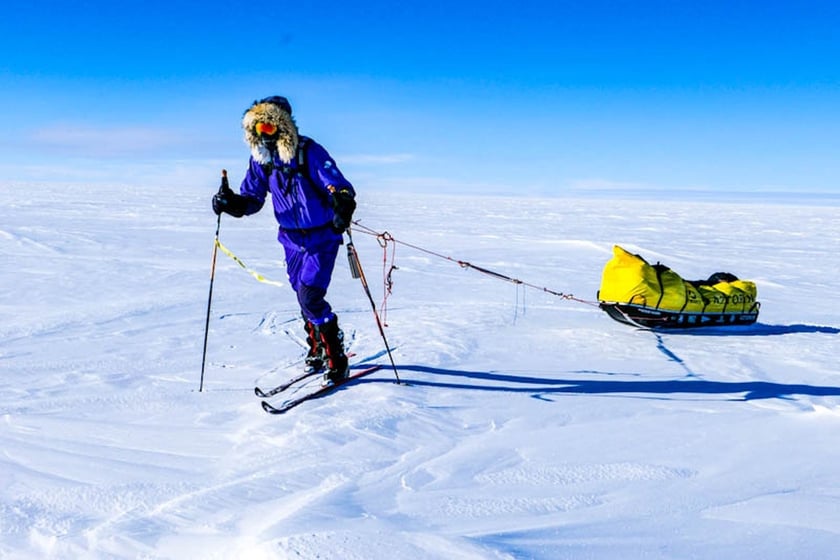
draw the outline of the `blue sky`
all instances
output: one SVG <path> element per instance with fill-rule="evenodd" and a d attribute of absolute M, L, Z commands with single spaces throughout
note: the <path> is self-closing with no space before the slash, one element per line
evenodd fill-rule
<path fill-rule="evenodd" d="M 5 8 L 0 26 L 0 187 L 59 181 L 75 184 L 90 182 L 167 187 L 215 187 L 220 167 L 228 167 L 235 182 L 242 177 L 248 158 L 238 121 L 252 99 L 278 93 L 290 97 L 301 132 L 324 143 L 356 186 L 373 189 L 542 194 L 610 190 L 840 192 L 840 9 L 835 2 L 648 1 L 446 2 L 376 2 L 88 1 L 43 2 L 37 0 Z"/>

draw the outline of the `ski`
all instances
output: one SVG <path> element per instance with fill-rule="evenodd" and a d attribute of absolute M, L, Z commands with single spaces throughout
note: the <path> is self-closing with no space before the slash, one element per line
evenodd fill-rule
<path fill-rule="evenodd" d="M 340 382 L 320 387 L 299 397 L 288 400 L 278 406 L 274 406 L 266 401 L 262 401 L 262 407 L 267 413 L 274 414 L 282 414 L 299 405 L 307 401 L 315 399 L 327 394 L 335 389 L 369 374 L 381 369 L 382 365 L 375 365 L 358 371 L 352 372 L 347 378 Z"/>
<path fill-rule="evenodd" d="M 305 372 L 288 380 L 288 381 L 269 390 L 264 390 L 259 387 L 254 388 L 255 395 L 260 398 L 268 398 L 278 394 L 288 389 L 295 384 L 300 382 L 312 376 L 323 373 L 324 369 L 312 370 L 314 371 Z"/>
<path fill-rule="evenodd" d="M 325 370 L 323 367 L 319 369 L 311 371 L 306 371 L 271 389 L 267 390 L 262 389 L 258 386 L 254 388 L 255 395 L 259 398 L 269 398 L 287 390 L 294 385 L 314 375 L 322 374 Z M 352 352 L 348 352 L 346 357 L 350 358 L 355 357 L 356 354 Z"/>

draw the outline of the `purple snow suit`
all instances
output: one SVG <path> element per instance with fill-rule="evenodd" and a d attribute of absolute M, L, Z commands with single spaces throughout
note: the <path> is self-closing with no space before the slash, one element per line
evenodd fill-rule
<path fill-rule="evenodd" d="M 277 160 L 273 165 L 263 165 L 251 158 L 249 168 L 240 188 L 241 195 L 250 198 L 245 215 L 256 213 L 263 207 L 267 193 L 271 193 L 275 216 L 279 226 L 278 240 L 284 246 L 288 277 L 292 288 L 296 293 L 304 317 L 318 326 L 334 318 L 330 304 L 325 301 L 339 247 L 342 243 L 342 234 L 335 231 L 332 226 L 333 215 L 331 186 L 338 190 L 346 189 L 355 195 L 352 185 L 342 174 L 326 150 L 314 140 L 301 136 L 299 140 L 298 156 L 287 164 Z"/>

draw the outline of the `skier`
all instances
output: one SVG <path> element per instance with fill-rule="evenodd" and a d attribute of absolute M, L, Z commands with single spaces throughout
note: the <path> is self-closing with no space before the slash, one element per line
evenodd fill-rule
<path fill-rule="evenodd" d="M 251 153 L 248 170 L 237 194 L 228 188 L 216 194 L 211 203 L 217 216 L 223 212 L 236 217 L 254 214 L 263 207 L 267 193 L 271 193 L 275 217 L 279 225 L 278 239 L 284 248 L 287 272 L 291 287 L 295 291 L 304 321 L 308 346 L 306 365 L 308 371 L 324 370 L 324 384 L 339 382 L 347 376 L 348 362 L 337 317 L 325 298 L 344 231 L 350 224 L 356 205 L 354 188 L 342 174 L 325 148 L 310 138 L 300 135 L 288 100 L 281 96 L 272 96 L 254 102 L 245 112 L 242 121 L 245 139 Z"/>

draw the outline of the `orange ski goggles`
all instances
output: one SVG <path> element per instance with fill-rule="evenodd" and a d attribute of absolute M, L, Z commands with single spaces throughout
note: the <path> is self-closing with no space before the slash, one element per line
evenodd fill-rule
<path fill-rule="evenodd" d="M 269 123 L 260 122 L 256 124 L 255 129 L 257 135 L 272 136 L 277 132 L 277 127 Z"/>

